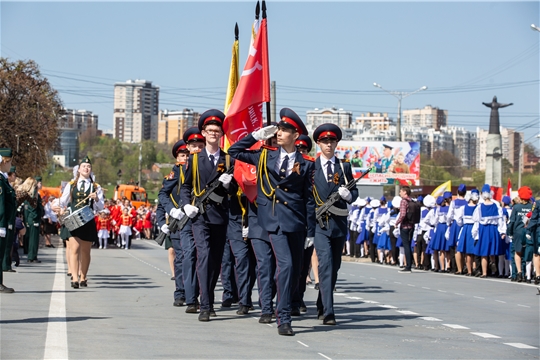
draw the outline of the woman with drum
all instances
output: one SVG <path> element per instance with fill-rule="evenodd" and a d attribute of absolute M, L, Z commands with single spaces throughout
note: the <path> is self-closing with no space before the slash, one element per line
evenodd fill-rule
<path fill-rule="evenodd" d="M 60 201 L 60 212 L 64 217 L 64 221 L 65 225 L 62 229 L 62 237 L 69 237 L 69 250 L 70 254 L 69 259 L 72 278 L 71 286 L 74 288 L 87 287 L 87 274 L 91 258 L 90 255 L 92 244 L 97 241 L 97 229 L 94 217 L 94 212 L 102 210 L 104 206 L 103 190 L 100 185 L 93 181 L 92 172 L 92 166 L 89 158 L 85 157 L 80 164 L 75 179 L 68 183 L 64 189 Z M 69 207 L 70 215 L 66 212 Z M 71 230 L 67 228 L 70 223 Z"/>

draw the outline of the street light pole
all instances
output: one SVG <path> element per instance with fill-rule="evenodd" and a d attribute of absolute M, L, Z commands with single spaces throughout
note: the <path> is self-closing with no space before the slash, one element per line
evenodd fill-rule
<path fill-rule="evenodd" d="M 140 143 L 139 146 L 139 163 L 138 180 L 138 186 L 141 186 L 141 181 L 142 163 L 142 143 Z"/>
<path fill-rule="evenodd" d="M 377 83 L 373 83 L 374 86 L 390 94 L 398 99 L 398 108 L 396 128 L 396 137 L 397 141 L 402 141 L 401 126 L 401 103 L 402 99 L 421 91 L 427 90 L 427 86 L 424 86 L 412 92 L 406 93 L 408 92 L 392 91 L 387 90 Z"/>
<path fill-rule="evenodd" d="M 531 28 L 533 31 L 537 31 L 540 32 L 540 27 L 536 26 L 535 24 L 531 24 Z"/>

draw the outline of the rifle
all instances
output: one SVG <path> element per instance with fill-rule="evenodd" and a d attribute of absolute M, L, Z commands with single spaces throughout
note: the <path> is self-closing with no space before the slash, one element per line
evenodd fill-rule
<path fill-rule="evenodd" d="M 206 210 L 206 206 L 211 199 L 214 202 L 219 204 L 223 201 L 224 197 L 215 194 L 215 192 L 221 183 L 218 176 L 214 181 L 207 185 L 205 191 L 201 196 L 194 198 L 193 205 L 199 208 L 198 214 L 204 214 Z M 190 219 L 188 216 L 184 215 L 181 219 L 172 218 L 169 224 L 169 230 L 171 234 L 179 230 L 182 230 L 186 224 Z M 163 244 L 167 234 L 161 232 L 155 240 L 159 245 Z M 234 166 L 230 166 L 224 174 L 232 174 L 234 170 Z"/>
<path fill-rule="evenodd" d="M 322 220 L 323 216 L 326 215 L 332 214 L 340 216 L 348 216 L 348 209 L 341 209 L 334 206 L 335 203 L 342 199 L 338 191 L 336 191 L 330 195 L 326 201 L 320 207 L 316 209 L 316 219 L 318 222 L 320 227 L 323 229 L 325 228 L 324 224 Z M 371 167 L 364 171 L 358 179 L 351 179 L 345 186 L 348 190 L 352 190 L 356 186 L 357 182 L 364 177 L 371 171 L 373 167 Z"/>

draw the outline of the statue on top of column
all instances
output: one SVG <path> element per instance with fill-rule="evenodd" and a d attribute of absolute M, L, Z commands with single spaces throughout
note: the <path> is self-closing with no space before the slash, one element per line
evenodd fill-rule
<path fill-rule="evenodd" d="M 502 104 L 497 102 L 497 98 L 495 95 L 491 103 L 481 103 L 487 107 L 491 108 L 489 134 L 500 134 L 500 129 L 499 114 L 498 109 L 513 105 L 513 103 L 506 104 Z"/>

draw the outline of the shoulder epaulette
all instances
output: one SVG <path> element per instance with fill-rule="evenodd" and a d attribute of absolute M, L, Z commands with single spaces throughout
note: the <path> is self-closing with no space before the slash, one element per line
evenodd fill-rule
<path fill-rule="evenodd" d="M 268 145 L 263 145 L 262 148 L 263 148 L 274 151 L 278 150 L 278 148 L 276 147 L 272 147 Z"/>
<path fill-rule="evenodd" d="M 96 182 L 94 182 L 94 186 L 96 187 L 100 187 L 100 185 Z"/>
<path fill-rule="evenodd" d="M 302 157 L 306 160 L 313 162 L 315 162 L 315 158 L 312 157 L 306 154 L 302 154 Z"/>
<path fill-rule="evenodd" d="M 343 159 L 342 162 L 350 163 L 349 162 L 351 161 L 348 159 Z"/>
<path fill-rule="evenodd" d="M 75 180 L 73 179 L 68 183 L 71 185 L 73 185 L 75 182 Z"/>

